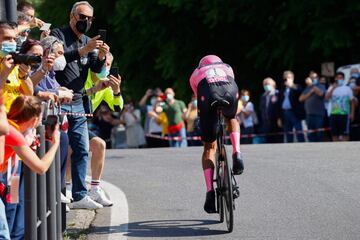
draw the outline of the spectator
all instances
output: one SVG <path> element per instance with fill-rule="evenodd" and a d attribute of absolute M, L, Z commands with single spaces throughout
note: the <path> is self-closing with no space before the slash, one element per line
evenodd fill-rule
<path fill-rule="evenodd" d="M 162 97 L 158 97 L 157 103 L 155 105 L 153 109 L 153 111 L 148 112 L 149 117 L 153 118 L 156 122 L 157 124 L 161 125 L 162 129 L 161 136 L 163 137 L 167 137 L 168 135 L 168 120 L 166 114 L 163 110 L 161 106 L 162 105 L 164 104 L 162 99 L 160 98 Z M 155 146 L 160 147 L 169 147 L 169 141 L 161 139 L 158 139 L 158 144 Z"/>
<path fill-rule="evenodd" d="M 20 64 L 15 66 L 11 63 L 6 69 L 2 69 L 6 75 L 8 75 L 7 79 L 3 88 L 4 100 L 6 111 L 8 111 L 12 102 L 15 98 L 21 94 L 28 95 L 33 95 L 33 85 L 30 78 L 28 76 L 31 67 L 24 64 Z M 16 51 L 16 44 L 15 40 L 17 33 L 17 25 L 12 23 L 6 22 L 0 22 L 0 38 L 1 50 L 0 59 L 7 59 L 5 61 L 11 61 L 12 56 L 8 54 Z"/>
<path fill-rule="evenodd" d="M 7 185 L 7 174 L 4 174 L 7 169 L 9 161 L 13 161 L 18 162 L 18 167 L 16 175 L 19 176 L 19 204 L 5 202 L 7 220 L 8 222 L 11 239 L 24 239 L 24 188 L 22 171 L 23 167 L 22 164 L 27 165 L 30 169 L 39 174 L 44 174 L 50 166 L 54 158 L 59 145 L 59 133 L 57 125 L 51 137 L 52 145 L 46 154 L 40 160 L 34 151 L 30 148 L 25 135 L 38 124 L 39 119 L 41 112 L 41 102 L 37 97 L 21 95 L 14 100 L 11 106 L 8 114 L 9 132 L 5 137 L 5 155 L 3 164 L 0 167 L 0 171 L 3 175 L 1 182 L 5 185 Z M 22 161 L 17 161 L 16 155 L 18 155 Z"/>
<path fill-rule="evenodd" d="M 318 82 L 318 78 L 310 78 L 306 78 L 305 82 L 309 79 L 312 81 L 312 84 L 307 86 L 300 96 L 299 99 L 300 102 L 304 102 L 304 104 L 306 115 L 306 121 L 308 130 L 313 131 L 324 127 L 324 118 L 326 112 L 324 102 L 324 97 L 326 89 L 324 85 Z M 319 142 L 323 140 L 323 131 L 318 131 L 316 132 L 309 132 L 308 137 L 311 142 Z M 312 73 L 315 74 L 317 73 Z"/>
<path fill-rule="evenodd" d="M 29 22 L 28 26 L 24 26 L 24 27 L 31 28 L 37 27 L 41 28 L 43 26 L 44 22 L 41 20 L 35 17 L 35 10 L 34 6 L 30 3 L 26 1 L 20 1 L 17 5 L 17 11 L 21 13 L 26 15 L 28 18 L 28 22 Z"/>
<path fill-rule="evenodd" d="M 353 141 L 359 141 L 360 139 L 360 130 L 359 126 L 360 122 L 360 103 L 359 105 L 360 97 L 360 76 L 359 69 L 357 68 L 352 68 L 350 74 L 350 83 L 349 85 L 353 91 L 354 98 L 355 102 L 355 115 L 353 123 L 355 123 L 355 125 L 352 124 L 350 127 L 350 140 Z"/>
<path fill-rule="evenodd" d="M 5 108 L 3 104 L 2 88 L 3 84 L 3 77 L 0 71 L 0 165 L 2 165 L 4 160 L 4 158 L 5 136 L 2 136 L 8 133 L 8 129 L 7 118 Z M 6 239 L 4 240 L 10 239 L 9 230 L 6 217 L 5 208 L 3 201 L 0 198 L 0 239 Z"/>
<path fill-rule="evenodd" d="M 294 83 L 294 73 L 291 71 L 285 71 L 283 74 L 284 83 L 285 87 L 282 90 L 280 94 L 280 99 L 283 117 L 284 130 L 286 136 L 287 142 L 293 142 L 293 134 L 289 133 L 295 128 L 298 142 L 304 142 L 304 138 L 302 126 L 301 121 L 304 117 L 305 113 L 304 110 L 303 105 L 299 100 L 302 90 L 301 86 Z"/>
<path fill-rule="evenodd" d="M 63 59 L 62 64 L 64 68 L 66 63 L 63 54 L 63 47 L 62 42 L 54 37 L 48 37 L 40 42 L 28 39 L 23 44 L 20 50 L 20 53 L 34 55 L 42 57 L 42 63 L 40 66 L 36 66 L 30 74 L 30 77 L 35 87 L 35 94 L 44 100 L 50 100 L 57 101 L 58 98 L 62 103 L 71 102 L 73 96 L 72 91 L 61 87 L 56 80 L 54 69 L 57 70 L 61 64 L 58 63 Z M 60 148 L 61 170 L 61 180 L 63 187 L 65 186 L 64 181 L 68 151 L 69 140 L 66 131 L 60 131 Z M 61 192 L 62 202 L 69 203 L 69 202 Z M 52 52 L 48 56 L 43 56 L 44 48 L 46 52 Z M 67 117 L 61 116 L 61 120 Z"/>
<path fill-rule="evenodd" d="M 73 96 L 73 91 L 61 86 L 57 81 L 55 75 L 56 75 L 55 71 L 60 71 L 64 69 L 66 65 L 66 61 L 64 55 L 63 42 L 53 36 L 49 36 L 41 40 L 41 45 L 43 46 L 44 52 L 51 52 L 51 54 L 46 57 L 43 57 L 42 65 L 36 71 L 31 74 L 31 78 L 35 87 L 35 93 L 40 97 L 45 98 L 50 95 L 56 95 L 55 97 L 47 97 L 54 100 L 58 98 L 61 103 L 71 103 Z"/>
<path fill-rule="evenodd" d="M 141 99 L 139 102 L 139 105 L 143 114 L 146 116 L 145 121 L 144 129 L 146 134 L 149 134 L 161 136 L 162 134 L 162 126 L 157 120 L 157 116 L 153 111 L 158 101 L 158 98 L 163 95 L 163 94 L 160 88 L 155 88 L 157 89 L 148 89 L 145 94 Z M 150 136 L 146 136 L 146 140 L 148 148 L 159 147 L 164 146 L 164 145 L 161 139 L 158 139 Z M 150 101 L 148 102 L 149 97 Z"/>
<path fill-rule="evenodd" d="M 309 77 L 311 80 L 310 84 L 311 83 L 312 85 L 315 81 L 316 84 L 319 83 L 319 78 L 318 74 L 314 71 L 310 71 L 309 76 Z"/>
<path fill-rule="evenodd" d="M 86 83 L 85 87 L 88 91 L 93 86 L 99 86 L 101 82 L 107 81 L 108 85 L 110 86 L 91 95 L 92 109 L 95 111 L 102 103 L 107 105 L 111 110 L 120 112 L 123 107 L 123 99 L 121 95 L 120 84 L 121 86 L 121 77 L 109 75 L 110 70 L 113 60 L 112 54 L 109 51 L 106 56 L 106 60 L 101 72 L 97 74 L 90 71 Z M 111 148 L 111 141 L 105 141 L 90 130 L 89 131 L 89 136 L 91 156 L 91 174 L 92 178 L 91 183 L 91 187 L 89 191 L 89 196 L 95 201 L 104 206 L 111 206 L 114 204 L 107 197 L 100 186 L 100 182 L 104 167 L 106 148 Z M 111 135 L 111 130 L 107 134 Z M 109 129 L 113 128 L 112 124 Z M 106 139 L 111 137 L 106 136 Z M 100 125 L 107 125 L 105 123 Z"/>
<path fill-rule="evenodd" d="M 198 124 L 198 116 L 197 99 L 195 95 L 193 95 L 191 101 L 188 105 L 187 111 L 186 112 L 184 116 L 184 120 L 186 121 L 186 125 L 187 129 L 186 135 L 191 138 L 196 137 L 200 137 L 200 134 Z M 202 144 L 201 140 L 190 139 L 189 141 L 188 139 L 188 146 L 202 146 Z"/>
<path fill-rule="evenodd" d="M 271 78 L 265 78 L 263 81 L 264 92 L 261 97 L 260 102 L 260 114 L 262 122 L 262 130 L 266 135 L 266 143 L 279 143 L 283 142 L 283 137 L 275 133 L 281 132 L 281 112 L 279 92 L 276 88 L 276 82 Z"/>
<path fill-rule="evenodd" d="M 116 76 L 109 75 L 110 71 L 113 61 L 113 56 L 109 51 L 106 55 L 106 59 L 105 64 L 102 69 L 100 73 L 96 73 L 89 71 L 88 77 L 85 86 L 87 93 L 91 96 L 92 108 L 95 111 L 102 102 L 105 102 L 112 111 L 120 112 L 123 107 L 123 99 L 121 95 L 121 91 L 120 89 L 121 83 L 121 79 L 120 75 Z M 102 88 L 101 83 L 107 83 L 104 90 L 99 90 Z"/>
<path fill-rule="evenodd" d="M 353 121 L 354 119 L 355 102 L 354 101 L 353 93 L 350 87 L 345 85 L 345 75 L 341 72 L 337 72 L 335 78 L 335 83 L 328 88 L 326 95 L 326 99 L 330 100 L 331 106 L 330 124 L 332 136 L 333 141 L 349 141 L 349 128 L 350 120 Z"/>
<path fill-rule="evenodd" d="M 63 71 L 56 71 L 56 78 L 60 85 L 74 91 L 73 103 L 62 106 L 62 111 L 67 112 L 73 112 L 83 114 L 85 113 L 85 109 L 90 108 L 88 100 L 83 101 L 84 86 L 87 78 L 89 68 L 96 73 L 100 73 L 105 62 L 106 55 L 109 51 L 108 45 L 102 41 L 98 40 L 100 36 L 97 36 L 91 39 L 84 34 L 90 29 L 93 19 L 93 8 L 87 1 L 81 1 L 74 4 L 71 11 L 69 26 L 55 29 L 50 34 L 64 42 L 64 54 L 67 64 Z M 95 209 L 102 208 L 102 205 L 95 202 L 87 195 L 87 191 L 85 179 L 86 175 L 89 146 L 87 120 L 85 116 L 72 115 L 68 117 L 69 125 L 68 135 L 71 140 L 70 143 L 73 153 L 71 157 L 72 177 L 73 182 L 72 195 L 74 201 L 72 208 L 80 208 Z M 98 49 L 98 54 L 93 50 Z"/>
<path fill-rule="evenodd" d="M 141 116 L 140 110 L 136 109 L 135 109 L 133 100 L 130 103 L 124 106 L 124 109 L 120 117 L 121 123 L 125 125 L 126 133 L 126 142 L 128 147 L 131 148 L 137 148 L 145 145 L 146 143 L 144 135 L 144 131 L 140 123 L 141 118 L 140 114 Z"/>
<path fill-rule="evenodd" d="M 240 121 L 241 129 L 241 133 L 245 135 L 254 134 L 254 120 L 255 122 L 254 116 L 255 112 L 254 107 L 252 102 L 250 102 L 250 94 L 248 90 L 242 90 L 240 96 L 241 94 L 241 100 L 240 100 L 242 103 L 240 108 L 240 112 L 238 114 Z M 243 138 L 241 143 L 246 144 L 251 144 L 252 142 L 252 137 L 246 137 L 244 138 Z"/>
<path fill-rule="evenodd" d="M 172 88 L 168 88 L 165 90 L 166 100 L 164 106 L 163 104 L 163 109 L 167 116 L 168 122 L 168 134 L 170 138 L 169 143 L 171 147 L 187 147 L 186 135 L 185 124 L 183 120 L 183 115 L 187 110 L 184 102 L 180 100 L 175 99 L 175 93 Z M 179 139 L 173 139 L 176 138 L 181 138 Z"/>
<path fill-rule="evenodd" d="M 22 45 L 27 39 L 28 38 L 31 31 L 31 30 L 29 27 L 18 32 L 18 36 L 16 38 L 17 45 L 17 49 L 20 49 Z M 18 26 L 30 25 L 30 19 L 25 13 L 19 12 L 18 11 L 18 16 L 17 20 L 18 28 L 22 28 Z"/>

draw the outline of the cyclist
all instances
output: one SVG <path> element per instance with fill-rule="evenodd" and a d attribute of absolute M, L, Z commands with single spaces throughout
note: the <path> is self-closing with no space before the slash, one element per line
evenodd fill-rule
<path fill-rule="evenodd" d="M 198 100 L 198 104 L 201 132 L 201 137 L 204 144 L 204 151 L 202 157 L 202 165 L 204 172 L 206 186 L 207 190 L 206 195 L 206 200 L 204 206 L 204 210 L 208 213 L 216 213 L 215 202 L 215 192 L 213 186 L 213 178 L 215 162 L 217 122 L 217 110 L 210 106 L 217 100 L 224 100 L 230 104 L 223 105 L 223 114 L 225 117 L 230 134 L 230 137 L 233 148 L 233 152 L 232 156 L 233 162 L 233 173 L 239 176 L 243 171 L 244 167 L 240 149 L 240 130 L 239 123 L 235 118 L 237 110 L 239 97 L 238 88 L 235 82 L 232 68 L 223 62 L 218 56 L 212 55 L 207 55 L 200 60 L 199 65 L 193 72 L 190 78 L 190 84 L 192 89 Z"/>

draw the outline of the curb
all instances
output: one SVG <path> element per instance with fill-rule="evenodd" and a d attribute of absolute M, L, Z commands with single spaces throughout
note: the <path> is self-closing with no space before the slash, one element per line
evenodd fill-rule
<path fill-rule="evenodd" d="M 114 205 L 110 207 L 106 207 L 97 210 L 77 209 L 72 209 L 67 215 L 67 229 L 64 235 L 64 240 L 74 239 L 103 240 L 101 239 L 118 240 L 126 240 L 127 238 L 126 234 L 128 229 L 128 224 L 129 220 L 128 213 L 128 205 L 126 195 L 119 188 L 112 184 L 101 179 L 101 186 L 106 195 L 113 201 Z M 87 175 L 86 180 L 88 185 L 91 181 L 91 177 Z"/>

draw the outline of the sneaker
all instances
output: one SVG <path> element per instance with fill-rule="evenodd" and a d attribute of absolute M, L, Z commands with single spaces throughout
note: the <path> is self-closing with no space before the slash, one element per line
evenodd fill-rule
<path fill-rule="evenodd" d="M 72 187 L 70 186 L 71 187 L 66 186 L 66 197 L 71 201 L 73 201 L 72 192 Z"/>
<path fill-rule="evenodd" d="M 243 161 L 242 158 L 241 153 L 237 152 L 236 152 L 232 155 L 233 161 L 233 169 L 232 167 L 234 175 L 239 175 L 243 173 L 244 167 Z"/>
<path fill-rule="evenodd" d="M 212 190 L 206 193 L 206 200 L 204 205 L 204 209 L 207 213 L 211 214 L 209 213 L 216 213 L 215 200 L 215 192 L 216 191 Z"/>
<path fill-rule="evenodd" d="M 70 206 L 69 208 L 68 204 L 66 204 L 66 210 L 65 208 L 66 212 L 66 213 L 70 212 Z"/>
<path fill-rule="evenodd" d="M 91 210 L 100 209 L 104 207 L 100 204 L 94 201 L 88 196 L 86 195 L 84 198 L 78 201 L 73 202 L 71 206 L 72 209 L 93 209 Z"/>
<path fill-rule="evenodd" d="M 113 204 L 107 197 L 104 192 L 100 187 L 96 187 L 98 188 L 91 188 L 88 194 L 90 198 L 98 203 L 99 203 L 105 207 L 112 206 Z"/>
<path fill-rule="evenodd" d="M 61 194 L 61 202 L 64 203 L 68 204 L 71 203 L 71 200 L 68 198 L 62 193 Z"/>

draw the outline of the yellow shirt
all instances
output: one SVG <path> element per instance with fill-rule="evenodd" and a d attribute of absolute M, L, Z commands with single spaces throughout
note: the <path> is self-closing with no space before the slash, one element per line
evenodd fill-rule
<path fill-rule="evenodd" d="M 165 112 L 161 112 L 159 115 L 158 119 L 157 120 L 158 124 L 161 124 L 162 126 L 162 134 L 163 136 L 167 134 L 168 132 L 168 120 Z"/>
<path fill-rule="evenodd" d="M 18 96 L 22 94 L 21 89 L 21 80 L 18 79 L 18 66 L 14 67 L 12 71 L 8 76 L 7 80 L 8 80 L 5 84 L 3 89 L 4 103 L 4 105 L 7 113 L 10 109 L 10 107 L 12 103 Z"/>
<path fill-rule="evenodd" d="M 124 103 L 123 99 L 121 95 L 117 97 L 114 96 L 113 91 L 110 87 L 107 88 L 97 92 L 91 96 L 92 107 L 93 111 L 95 111 L 101 103 L 103 101 L 105 101 L 108 105 L 111 110 L 114 111 L 114 106 L 116 105 L 120 107 L 122 110 Z M 85 85 L 85 90 L 89 89 L 95 84 L 99 81 L 96 76 L 97 75 L 89 70 L 88 75 Z"/>

